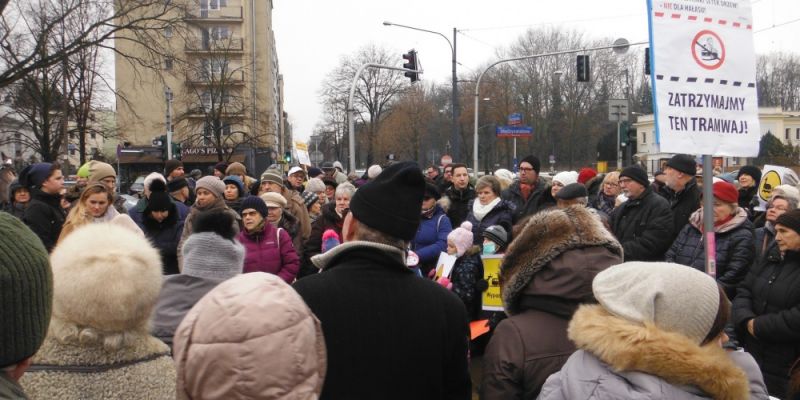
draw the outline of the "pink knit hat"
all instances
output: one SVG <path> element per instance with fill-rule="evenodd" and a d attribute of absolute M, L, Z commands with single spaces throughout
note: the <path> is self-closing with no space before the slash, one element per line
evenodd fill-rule
<path fill-rule="evenodd" d="M 461 224 L 459 228 L 454 229 L 447 237 L 448 241 L 453 243 L 457 250 L 457 256 L 460 257 L 473 245 L 472 223 L 466 221 Z"/>

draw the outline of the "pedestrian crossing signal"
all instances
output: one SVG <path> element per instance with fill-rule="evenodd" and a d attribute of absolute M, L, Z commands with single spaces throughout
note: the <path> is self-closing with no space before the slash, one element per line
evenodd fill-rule
<path fill-rule="evenodd" d="M 589 55 L 577 55 L 577 69 L 576 67 L 577 74 L 577 82 L 590 82 L 590 70 Z"/>
<path fill-rule="evenodd" d="M 407 53 L 402 56 L 406 62 L 403 64 L 403 68 L 413 70 L 418 70 L 417 53 L 413 48 Z M 410 71 L 403 74 L 411 80 L 411 84 L 419 80 L 418 72 L 410 72 Z"/>

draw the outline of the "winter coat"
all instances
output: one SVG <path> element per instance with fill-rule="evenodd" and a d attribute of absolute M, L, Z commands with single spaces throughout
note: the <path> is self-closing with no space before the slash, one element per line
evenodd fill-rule
<path fill-rule="evenodd" d="M 573 314 L 581 303 L 594 301 L 592 282 L 595 275 L 604 269 L 622 262 L 622 248 L 618 241 L 599 223 L 591 212 L 584 207 L 575 206 L 559 210 L 541 212 L 531 218 L 504 257 L 500 278 L 503 301 L 509 317 L 499 323 L 490 341 L 483 359 L 483 377 L 480 390 L 482 399 L 532 399 L 536 397 L 548 376 L 560 370 L 570 355 L 577 349 L 567 337 L 567 326 Z"/>
<path fill-rule="evenodd" d="M 754 214 L 753 210 L 754 206 L 758 204 L 758 201 L 753 201 L 756 196 L 758 189 L 759 182 L 756 182 L 754 186 L 747 188 L 739 188 L 738 193 L 738 205 L 746 210 L 751 218 Z"/>
<path fill-rule="evenodd" d="M 24 400 L 28 398 L 19 383 L 14 380 L 5 372 L 0 372 L 0 399 L 5 399 Z"/>
<path fill-rule="evenodd" d="M 322 323 L 328 354 L 328 371 L 321 399 L 470 399 L 471 386 L 468 368 L 468 334 L 466 313 L 462 304 L 453 293 L 431 281 L 418 278 L 405 264 L 405 252 L 391 246 L 362 241 L 344 243 L 312 259 L 322 272 L 295 282 L 294 287 Z"/>
<path fill-rule="evenodd" d="M 15 193 L 18 189 L 23 187 L 17 180 L 13 180 L 8 187 L 8 201 L 3 205 L 2 210 L 7 212 L 11 214 L 21 220 L 23 219 L 25 210 L 29 203 L 22 204 L 15 202 Z M 0 198 L 0 202 L 6 199 Z"/>
<path fill-rule="evenodd" d="M 311 225 L 308 211 L 302 198 L 296 191 L 290 189 L 284 188 L 282 194 L 287 201 L 287 206 L 284 212 L 285 216 L 287 209 L 298 222 L 298 231 L 299 235 L 295 246 L 299 254 L 302 250 L 302 244 L 310 237 L 311 231 Z"/>
<path fill-rule="evenodd" d="M 736 213 L 731 220 L 715 228 L 716 278 L 731 299 L 735 296 L 737 286 L 744 278 L 753 262 L 755 254 L 753 228 L 744 209 L 738 208 Z M 692 216 L 689 222 L 680 232 L 665 255 L 665 261 L 693 267 L 701 271 L 705 271 L 705 240 L 702 232 L 703 218 L 702 209 L 698 209 Z"/>
<path fill-rule="evenodd" d="M 66 213 L 61 207 L 60 203 L 61 199 L 60 195 L 56 194 L 55 195 L 46 193 L 37 188 L 30 189 L 31 195 L 31 199 L 27 208 L 24 213 L 23 221 L 39 238 L 49 252 L 53 250 L 57 242 L 66 219 Z"/>
<path fill-rule="evenodd" d="M 235 277 L 221 284 L 205 296 L 186 315 L 175 334 L 174 356 L 178 373 L 177 388 L 177 399 L 248 399 L 311 400 L 317 398 L 324 382 L 326 370 L 326 354 L 322 329 L 319 322 L 293 289 L 274 276 L 262 272 Z"/>
<path fill-rule="evenodd" d="M 47 337 L 33 360 L 33 365 L 22 377 L 21 384 L 28 395 L 33 399 L 106 399 L 117 398 L 165 399 L 174 398 L 176 376 L 174 364 L 168 346 L 156 338 L 140 332 L 131 332 L 126 338 L 133 344 L 116 351 L 104 350 L 102 344 L 86 345 L 63 344 L 51 336 Z"/>
<path fill-rule="evenodd" d="M 190 309 L 206 294 L 224 280 L 192 276 L 181 274 L 177 274 L 165 277 L 162 288 L 151 318 L 151 334 L 171 347 L 173 343 L 173 337 L 177 328 Z"/>
<path fill-rule="evenodd" d="M 164 275 L 179 274 L 177 249 L 185 223 L 180 219 L 177 210 L 177 206 L 173 203 L 172 207 L 167 217 L 160 223 L 151 217 L 148 213 L 144 215 L 142 223 L 140 227 L 146 236 L 160 253 L 162 262 Z"/>
<path fill-rule="evenodd" d="M 473 244 L 482 246 L 484 240 L 483 233 L 488 227 L 495 225 L 501 226 L 508 232 L 512 232 L 512 215 L 510 203 L 501 199 L 499 203 L 492 208 L 479 222 L 471 210 L 477 198 L 470 202 L 469 207 L 470 211 L 466 219 L 472 224 Z"/>
<path fill-rule="evenodd" d="M 611 223 L 612 231 L 623 246 L 625 261 L 662 261 L 665 251 L 669 248 L 673 234 L 673 217 L 667 201 L 662 197 L 656 194 L 648 186 L 638 199 L 630 199 L 615 209 L 611 216 Z"/>
<path fill-rule="evenodd" d="M 304 243 L 301 258 L 302 262 L 297 277 L 299 279 L 312 274 L 316 274 L 319 270 L 311 261 L 312 257 L 321 253 L 322 241 L 322 236 L 325 231 L 332 229 L 339 235 L 340 241 L 342 241 L 342 229 L 346 212 L 340 217 L 335 210 L 335 202 L 331 202 L 322 206 L 322 214 L 314 224 L 309 239 Z"/>
<path fill-rule="evenodd" d="M 732 306 L 732 319 L 737 331 L 737 338 L 746 351 L 750 352 L 758 362 L 771 395 L 784 398 L 788 381 L 788 372 L 793 363 L 800 355 L 800 253 L 793 251 L 786 252 L 782 260 L 779 252 L 774 251 L 767 256 L 765 262 L 753 266 L 740 286 Z M 747 322 L 753 319 L 755 337 L 751 336 L 746 329 Z"/>
<path fill-rule="evenodd" d="M 448 199 L 445 202 L 449 201 L 449 206 L 446 210 L 446 213 L 451 222 L 451 226 L 459 226 L 466 220 L 468 215 L 471 211 L 470 205 L 472 200 L 477 196 L 472 185 L 468 185 L 467 189 L 461 190 L 456 189 L 455 186 L 451 186 L 444 192 L 444 196 Z"/>
<path fill-rule="evenodd" d="M 777 251 L 777 244 L 775 241 L 775 230 L 774 225 L 770 222 L 766 222 L 764 227 L 755 229 L 754 234 L 755 256 L 753 265 L 759 265 L 766 261 L 766 257 L 773 251 Z"/>
<path fill-rule="evenodd" d="M 457 258 L 451 271 L 450 280 L 452 283 L 452 290 L 463 303 L 470 321 L 477 320 L 481 310 L 482 298 L 482 292 L 478 286 L 478 282 L 483 280 L 483 264 L 480 255 L 482 249 L 478 246 L 472 246 L 460 257 Z"/>
<path fill-rule="evenodd" d="M 301 257 L 302 247 L 303 249 L 304 240 L 301 234 L 301 225 L 295 216 L 289 213 L 284 208 L 284 211 L 281 218 L 277 224 L 277 228 L 281 228 L 289 234 L 298 258 Z"/>
<path fill-rule="evenodd" d="M 196 204 L 191 207 L 190 211 L 185 220 L 183 230 L 178 247 L 178 257 L 179 265 L 182 265 L 182 252 L 183 244 L 194 231 L 193 228 L 193 222 L 201 212 L 216 210 L 223 210 L 234 217 L 233 226 L 234 231 L 238 233 L 241 227 L 241 216 L 229 208 L 227 206 L 222 199 L 216 199 L 215 202 L 202 209 Z"/>
<path fill-rule="evenodd" d="M 148 198 L 140 198 L 135 206 L 128 211 L 128 214 L 135 223 L 144 231 L 144 213 L 148 203 Z M 178 217 L 180 222 L 184 223 L 191 209 L 181 202 L 171 199 L 177 210 Z"/>
<path fill-rule="evenodd" d="M 516 224 L 522 219 L 527 216 L 532 215 L 543 209 L 548 208 L 556 203 L 551 194 L 550 186 L 545 183 L 540 177 L 536 183 L 527 200 L 524 199 L 520 188 L 520 181 L 518 180 L 512 183 L 510 187 L 503 191 L 501 197 L 504 200 L 508 201 L 512 212 L 512 224 Z"/>
<path fill-rule="evenodd" d="M 702 193 L 697 184 L 696 179 L 692 178 L 687 184 L 684 189 L 677 193 L 665 185 L 661 189 L 658 193 L 668 200 L 673 217 L 673 235 L 676 235 L 684 228 L 689 221 L 690 216 L 699 209 L 702 197 Z M 675 240 L 673 236 L 670 240 Z"/>
<path fill-rule="evenodd" d="M 681 335 L 660 330 L 654 325 L 641 325 L 610 314 L 598 305 L 584 305 L 579 308 L 569 325 L 569 336 L 580 349 L 571 355 L 561 370 L 548 378 L 538 398 L 543 400 L 560 399 L 578 400 L 593 399 L 668 399 L 672 400 L 707 399 L 769 399 L 757 366 L 749 354 L 741 352 L 727 352 L 715 343 L 701 346 Z"/>
<path fill-rule="evenodd" d="M 276 275 L 288 283 L 293 282 L 299 269 L 299 259 L 290 235 L 285 229 L 278 229 L 268 222 L 264 221 L 261 231 L 250 233 L 243 229 L 236 237 L 246 249 L 243 273 L 262 271 Z"/>
<path fill-rule="evenodd" d="M 243 197 L 240 197 L 235 200 L 232 201 L 226 200 L 225 201 L 226 206 L 231 209 L 240 214 L 241 214 L 241 204 L 243 200 Z"/>
<path fill-rule="evenodd" d="M 442 208 L 438 204 L 434 206 L 434 210 L 430 217 L 422 216 L 420 225 L 414 238 L 410 243 L 411 249 L 418 255 L 420 267 L 424 277 L 434 267 L 441 253 L 447 251 L 447 237 L 452 230 L 452 227 L 449 219 Z"/>

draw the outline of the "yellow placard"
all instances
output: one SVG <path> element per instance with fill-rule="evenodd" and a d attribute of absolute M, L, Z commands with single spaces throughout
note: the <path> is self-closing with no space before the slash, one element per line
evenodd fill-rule
<path fill-rule="evenodd" d="M 482 309 L 489 311 L 503 311 L 499 279 L 500 267 L 502 260 L 502 255 L 483 255 L 482 257 L 484 273 L 484 278 L 488 284 L 488 289 L 483 292 L 482 301 Z"/>
<path fill-rule="evenodd" d="M 598 161 L 597 164 L 597 169 L 598 173 L 604 173 L 608 172 L 608 168 L 607 161 Z"/>

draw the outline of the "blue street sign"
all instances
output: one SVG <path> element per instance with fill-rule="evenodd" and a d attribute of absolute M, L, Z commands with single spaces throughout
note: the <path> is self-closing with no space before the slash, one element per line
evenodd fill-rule
<path fill-rule="evenodd" d="M 508 116 L 508 125 L 511 126 L 521 126 L 522 124 L 522 114 L 520 113 L 513 113 Z"/>
<path fill-rule="evenodd" d="M 498 138 L 519 137 L 528 138 L 532 137 L 533 129 L 531 126 L 496 126 L 496 135 Z"/>

